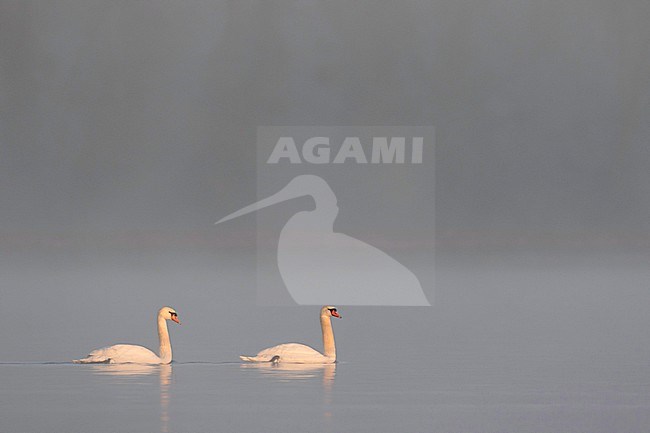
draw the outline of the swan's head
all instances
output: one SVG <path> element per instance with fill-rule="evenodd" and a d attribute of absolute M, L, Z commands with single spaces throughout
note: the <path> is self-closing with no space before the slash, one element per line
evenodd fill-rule
<path fill-rule="evenodd" d="M 171 320 L 179 324 L 180 324 L 177 313 L 173 308 L 169 307 L 164 307 L 160 309 L 158 313 L 158 317 L 162 317 L 166 320 Z"/>
<path fill-rule="evenodd" d="M 341 318 L 341 317 L 337 311 L 337 307 L 326 305 L 328 306 L 323 306 L 321 310 L 321 316 L 332 317 Z"/>

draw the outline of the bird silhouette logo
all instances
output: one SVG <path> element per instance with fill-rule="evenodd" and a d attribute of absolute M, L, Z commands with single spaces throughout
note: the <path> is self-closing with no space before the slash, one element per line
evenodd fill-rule
<path fill-rule="evenodd" d="M 430 306 L 419 280 L 410 270 L 383 251 L 349 235 L 335 232 L 333 228 L 339 209 L 336 196 L 326 181 L 317 175 L 299 175 L 294 178 L 279 192 L 239 210 L 219 220 L 219 224 L 285 201 L 304 196 L 312 196 L 316 207 L 309 211 L 301 211 L 292 216 L 284 226 L 280 234 L 277 251 L 278 269 L 287 290 L 295 302 L 300 305 L 318 305 L 330 303 L 353 305 Z"/>

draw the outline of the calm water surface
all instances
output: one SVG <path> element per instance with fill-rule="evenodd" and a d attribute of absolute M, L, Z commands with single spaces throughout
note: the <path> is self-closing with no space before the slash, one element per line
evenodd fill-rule
<path fill-rule="evenodd" d="M 458 258 L 438 264 L 434 308 L 339 307 L 344 318 L 333 323 L 340 363 L 332 366 L 281 366 L 241 364 L 236 357 L 282 342 L 297 341 L 321 348 L 317 307 L 266 307 L 255 304 L 254 276 L 250 262 L 233 260 L 215 268 L 214 257 L 207 255 L 180 262 L 179 255 L 135 257 L 126 255 L 35 256 L 10 253 L 1 261 L 4 288 L 0 305 L 0 433 L 116 433 L 291 432 L 592 433 L 646 432 L 650 423 L 650 320 L 648 315 L 650 270 L 646 256 L 580 257 L 482 257 L 475 261 Z M 183 326 L 170 326 L 175 362 L 169 366 L 74 365 L 68 362 L 104 345 L 125 342 L 156 348 L 155 311 L 167 303 L 178 309 Z"/>
<path fill-rule="evenodd" d="M 471 353 L 456 352 L 438 358 L 397 362 L 393 359 L 367 364 L 344 362 L 327 366 L 279 366 L 232 363 L 174 363 L 168 366 L 45 364 L 0 364 L 2 417 L 1 432 L 190 432 L 338 432 L 598 432 L 641 431 L 650 424 L 650 369 L 642 365 L 624 365 L 604 360 L 585 370 L 581 361 L 560 368 L 550 359 L 534 359 L 513 353 L 479 357 Z"/>

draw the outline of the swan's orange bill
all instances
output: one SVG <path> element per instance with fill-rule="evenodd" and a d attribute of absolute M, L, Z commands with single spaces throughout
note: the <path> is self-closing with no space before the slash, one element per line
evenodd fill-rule
<path fill-rule="evenodd" d="M 335 310 L 329 310 L 331 311 L 331 315 L 338 318 L 342 318 L 341 317 L 337 311 Z"/>
<path fill-rule="evenodd" d="M 181 323 L 176 315 L 175 315 L 171 317 L 171 320 L 179 324 L 181 324 Z"/>

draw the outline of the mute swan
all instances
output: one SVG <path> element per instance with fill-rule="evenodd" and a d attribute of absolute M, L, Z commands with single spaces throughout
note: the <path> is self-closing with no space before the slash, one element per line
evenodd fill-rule
<path fill-rule="evenodd" d="M 134 345 L 119 344 L 94 350 L 85 358 L 72 361 L 75 363 L 109 363 L 113 364 L 126 363 L 151 364 L 169 364 L 172 360 L 172 350 L 166 320 L 171 320 L 179 324 L 178 316 L 175 310 L 170 307 L 164 307 L 159 310 L 157 317 L 157 323 L 160 346 L 159 349 L 160 357 L 153 352 L 145 347 Z"/>
<path fill-rule="evenodd" d="M 324 306 L 320 311 L 320 318 L 324 349 L 324 355 L 314 349 L 306 345 L 294 343 L 281 344 L 261 351 L 255 356 L 239 356 L 243 361 L 258 362 L 289 363 L 295 363 L 328 364 L 336 362 L 336 353 L 334 337 L 331 322 L 331 317 L 341 317 L 338 313 L 336 307 L 330 306 Z"/>

